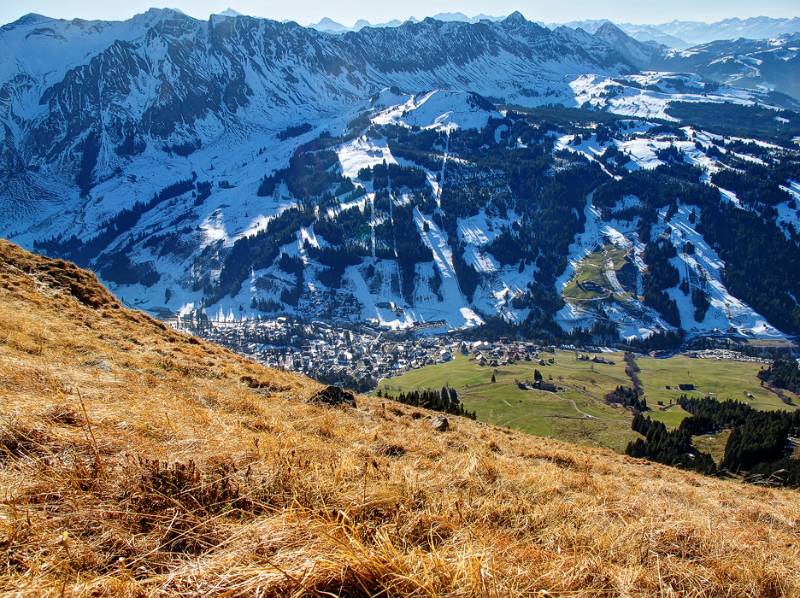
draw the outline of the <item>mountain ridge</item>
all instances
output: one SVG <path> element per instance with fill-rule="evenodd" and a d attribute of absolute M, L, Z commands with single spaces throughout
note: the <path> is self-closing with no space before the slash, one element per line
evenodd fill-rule
<path fill-rule="evenodd" d="M 768 39 L 782 35 L 800 32 L 800 18 L 775 18 L 763 16 L 744 18 L 729 18 L 714 22 L 676 20 L 659 24 L 647 23 L 615 22 L 614 24 L 638 41 L 645 42 L 654 42 L 672 48 L 684 49 L 692 46 L 705 44 L 715 41 L 744 38 L 749 39 Z M 360 20 L 351 28 L 326 17 L 309 26 L 324 31 L 335 33 L 360 30 L 365 27 L 396 27 L 407 21 L 414 21 L 414 17 L 404 20 L 400 19 L 374 25 L 364 20 Z M 494 17 L 483 14 L 471 17 L 461 13 L 440 13 L 431 16 L 437 20 L 476 23 L 482 20 L 499 21 L 506 17 Z M 564 23 L 550 23 L 546 25 L 552 29 L 565 25 L 571 28 L 581 28 L 593 34 L 605 23 L 612 23 L 608 18 L 594 20 L 577 20 Z"/>
<path fill-rule="evenodd" d="M 769 39 L 782 35 L 800 32 L 800 18 L 751 17 L 746 19 L 732 18 L 710 23 L 698 21 L 681 21 L 675 20 L 669 23 L 653 24 L 618 22 L 614 24 L 639 41 L 645 42 L 653 41 L 671 48 L 684 49 L 693 46 L 706 44 L 715 41 L 744 38 L 753 39 Z M 603 24 L 611 21 L 604 19 L 598 20 L 576 20 L 565 24 L 574 28 L 582 28 L 593 34 Z M 551 24 L 550 27 L 557 27 L 559 24 Z"/>
<path fill-rule="evenodd" d="M 699 72 L 733 49 L 725 45 L 690 56 L 661 54 L 663 48 L 635 41 L 614 25 L 606 24 L 594 35 L 564 26 L 552 31 L 515 13 L 499 22 L 461 23 L 427 19 L 400 27 L 330 35 L 291 24 L 240 16 L 197 20 L 170 10 L 153 10 L 121 23 L 52 21 L 47 29 L 24 20 L 0 33 L 0 47 L 19 59 L 0 61 L 0 170 L 6 184 L 0 190 L 0 231 L 18 242 L 93 267 L 127 302 L 167 317 L 202 312 L 224 319 L 279 313 L 406 329 L 423 326 L 444 331 L 494 322 L 550 333 L 580 334 L 588 328 L 605 335 L 610 321 L 625 342 L 665 334 L 731 334 L 771 338 L 795 334 L 791 297 L 800 295 L 777 280 L 782 309 L 760 289 L 728 289 L 728 274 L 759 257 L 729 255 L 735 266 L 721 268 L 683 253 L 656 293 L 642 286 L 649 275 L 638 248 L 659 241 L 636 217 L 664 235 L 673 233 L 667 214 L 692 212 L 717 220 L 723 202 L 706 199 L 704 208 L 672 198 L 670 206 L 617 198 L 633 221 L 615 224 L 606 217 L 618 208 L 611 200 L 599 217 L 589 198 L 593 191 L 636 176 L 635 171 L 685 165 L 700 169 L 671 173 L 703 198 L 715 191 L 764 217 L 763 243 L 793 242 L 797 233 L 791 148 L 797 102 L 769 90 L 770 72 L 752 80 L 753 89 L 738 88 L 678 69 L 690 61 Z M 627 282 L 610 281 L 601 310 L 567 288 L 591 242 L 605 244 L 609 225 L 629 257 Z M 742 154 L 753 164 L 785 162 L 764 203 L 754 196 L 750 179 L 722 176 L 747 194 L 746 207 L 733 190 L 711 186 L 720 171 L 744 171 Z M 759 127 L 725 140 L 742 122 L 736 117 L 719 129 L 708 114 L 756 111 Z M 796 58 L 790 39 L 750 52 L 768 52 L 789 69 Z M 754 59 L 733 62 L 718 75 L 739 82 L 739 67 L 752 75 Z M 671 73 L 644 70 L 650 61 L 672 61 Z M 710 253 L 719 249 L 694 230 L 687 233 Z M 561 180 L 565 171 L 580 173 L 574 180 Z M 791 260 L 791 248 L 772 247 Z M 698 114 L 689 121 L 674 110 Z M 561 231 L 547 228 L 560 219 Z"/>

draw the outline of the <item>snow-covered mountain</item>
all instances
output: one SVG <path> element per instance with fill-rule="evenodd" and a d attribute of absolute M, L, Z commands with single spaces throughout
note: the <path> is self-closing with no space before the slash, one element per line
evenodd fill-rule
<path fill-rule="evenodd" d="M 689 21 L 674 21 L 656 26 L 660 31 L 684 40 L 691 44 L 704 44 L 719 40 L 733 40 L 742 38 L 751 39 L 768 39 L 787 34 L 800 33 L 800 17 L 788 18 L 773 18 L 763 16 L 744 19 L 732 18 L 712 23 Z"/>
<path fill-rule="evenodd" d="M 797 63 L 800 46 L 800 33 L 783 34 L 763 39 L 748 39 L 743 37 L 691 46 L 676 39 L 658 39 L 653 26 L 617 25 L 605 20 L 599 21 L 574 22 L 566 26 L 558 26 L 555 31 L 575 30 L 576 35 L 585 34 L 602 39 L 606 45 L 614 48 L 630 63 L 644 70 L 695 73 L 719 83 L 752 89 L 778 91 L 800 100 L 800 68 Z"/>
<path fill-rule="evenodd" d="M 615 23 L 616 26 L 635 39 L 642 42 L 652 42 L 672 48 L 684 49 L 691 46 L 705 44 L 721 40 L 735 40 L 743 38 L 753 40 L 762 40 L 775 38 L 789 34 L 800 33 L 800 17 L 788 18 L 753 17 L 746 19 L 734 18 L 712 23 L 693 21 L 676 21 L 660 24 Z M 581 20 L 565 23 L 566 27 L 581 28 L 593 34 L 602 26 L 611 21 L 602 20 Z M 558 24 L 550 24 L 550 28 L 557 28 Z"/>
<path fill-rule="evenodd" d="M 325 17 L 315 23 L 309 24 L 309 27 L 318 31 L 330 33 L 343 33 L 352 29 L 336 21 L 327 17 Z"/>
<path fill-rule="evenodd" d="M 373 24 L 366 20 L 360 19 L 351 27 L 342 24 L 328 17 L 324 17 L 320 21 L 310 24 L 309 27 L 320 31 L 339 34 L 349 31 L 359 31 L 367 27 L 378 28 L 385 28 L 398 27 L 406 23 L 417 23 L 418 19 L 411 17 L 405 20 L 396 19 L 386 22 Z M 438 13 L 431 16 L 430 18 L 437 21 L 446 22 L 477 23 L 484 20 L 491 22 L 496 22 L 504 20 L 505 16 L 501 17 L 482 14 L 470 17 L 460 12 L 453 13 Z"/>
<path fill-rule="evenodd" d="M 679 70 L 697 73 L 710 79 L 725 84 L 751 88 L 780 91 L 800 100 L 800 32 L 762 40 L 738 39 L 731 41 L 716 41 L 683 50 L 672 50 L 666 53 L 666 59 L 660 62 L 659 66 L 667 70 Z"/>
<path fill-rule="evenodd" d="M 663 204 L 642 203 L 656 221 L 647 232 L 638 229 L 642 216 L 610 215 L 586 196 L 663 159 L 657 155 L 687 136 L 674 128 L 672 141 L 657 140 L 660 126 L 681 126 L 686 113 L 704 119 L 708 107 L 774 112 L 765 128 L 783 139 L 797 124 L 770 93 L 713 84 L 699 75 L 647 72 L 652 62 L 688 59 L 633 39 L 610 23 L 593 33 L 563 26 L 551 31 L 515 13 L 501 21 L 436 20 L 333 34 L 284 23 L 227 13 L 201 21 L 172 10 L 152 10 L 124 22 L 62 21 L 32 14 L 0 29 L 0 234 L 29 247 L 91 266 L 127 303 L 162 314 L 204 309 L 210 316 L 243 317 L 281 313 L 346 321 L 370 321 L 389 327 L 459 328 L 497 322 L 515 326 L 557 326 L 571 332 L 613 321 L 617 334 L 633 339 L 681 329 L 697 334 L 718 330 L 774 338 L 785 323 L 769 321 L 728 283 L 720 255 L 685 267 L 699 273 L 686 284 L 709 298 L 708 320 L 690 320 L 685 296 L 677 298 L 678 320 L 641 286 L 648 276 L 643 249 L 668 233 L 678 217 L 659 216 Z M 600 303 L 565 291 L 587 255 L 618 242 L 630 265 Z M 789 199 L 765 214 L 787 244 L 795 241 L 794 181 L 784 180 Z M 678 149 L 712 172 L 714 149 L 693 150 L 687 145 Z M 685 200 L 676 213 L 708 214 L 714 210 Z M 613 133 L 598 131 L 608 117 L 615 123 Z M 695 246 L 705 248 L 703 237 L 690 237 Z"/>
<path fill-rule="evenodd" d="M 656 26 L 650 25 L 639 25 L 626 23 L 618 25 L 624 32 L 636 40 L 642 42 L 652 42 L 668 48 L 684 48 L 693 45 L 678 37 L 665 33 Z"/>
<path fill-rule="evenodd" d="M 623 56 L 599 38 L 579 39 L 539 27 L 516 14 L 497 24 L 446 23 L 429 19 L 419 23 L 332 37 L 297 25 L 247 17 L 213 17 L 201 22 L 173 10 L 152 10 L 125 22 L 115 23 L 57 20 L 31 15 L 0 29 L 0 77 L 3 175 L 30 173 L 32 169 L 77 178 L 85 193 L 94 183 L 113 174 L 129 157 L 149 150 L 188 154 L 219 136 L 251 127 L 277 130 L 299 122 L 315 121 L 353 108 L 384 86 L 397 85 L 407 90 L 439 88 L 463 89 L 525 105 L 570 100 L 569 75 L 586 72 L 621 74 L 633 69 Z"/>
<path fill-rule="evenodd" d="M 720 40 L 733 40 L 743 38 L 754 40 L 775 38 L 787 34 L 800 33 L 800 17 L 790 18 L 772 18 L 763 16 L 744 19 L 733 18 L 711 23 L 699 21 L 675 21 L 659 24 L 613 23 L 607 19 L 585 20 L 577 20 L 564 23 L 552 23 L 547 26 L 553 30 L 563 25 L 575 29 L 580 28 L 592 34 L 606 24 L 611 23 L 636 40 L 642 42 L 651 42 L 671 48 L 683 49 L 695 45 L 705 44 Z M 400 19 L 384 23 L 372 24 L 365 20 L 359 20 L 352 28 L 326 17 L 308 27 L 331 33 L 342 33 L 348 31 L 358 31 L 366 27 L 397 27 L 406 22 L 417 22 L 412 16 L 406 21 Z M 435 13 L 431 18 L 438 21 L 449 22 L 477 23 L 484 20 L 492 22 L 500 21 L 506 18 L 482 14 L 470 17 L 461 12 Z"/>
<path fill-rule="evenodd" d="M 595 31 L 594 36 L 604 41 L 608 46 L 613 47 L 625 57 L 627 61 L 635 65 L 639 68 L 646 68 L 650 67 L 658 62 L 663 52 L 662 48 L 656 44 L 639 42 L 627 34 L 621 29 L 611 23 L 604 23 Z"/>
<path fill-rule="evenodd" d="M 600 19 L 596 20 L 588 20 L 572 21 L 562 24 L 565 26 L 575 29 L 582 29 L 593 34 L 604 25 L 611 24 L 621 29 L 628 35 L 634 39 L 641 42 L 652 42 L 670 48 L 685 48 L 692 45 L 684 40 L 672 35 L 666 33 L 654 25 L 646 25 L 627 23 L 615 23 L 606 19 Z M 548 26 L 554 29 L 562 25 L 558 24 L 549 24 Z"/>

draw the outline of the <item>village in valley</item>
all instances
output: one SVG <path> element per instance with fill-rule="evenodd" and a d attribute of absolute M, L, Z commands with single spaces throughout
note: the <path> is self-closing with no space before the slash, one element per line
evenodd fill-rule
<path fill-rule="evenodd" d="M 174 328 L 211 340 L 270 367 L 303 373 L 314 379 L 331 384 L 337 384 L 362 391 L 373 390 L 381 379 L 399 376 L 408 371 L 452 361 L 457 353 L 470 356 L 482 367 L 503 367 L 525 361 L 544 366 L 549 362 L 539 354 L 544 350 L 554 351 L 556 347 L 542 347 L 532 342 L 471 340 L 461 339 L 455 334 L 433 335 L 382 330 L 365 325 L 343 328 L 318 321 L 303 322 L 286 317 L 237 321 L 213 321 L 206 318 L 186 317 L 168 321 Z"/>
<path fill-rule="evenodd" d="M 509 339 L 491 340 L 476 340 L 455 332 L 435 336 L 424 329 L 411 331 L 394 331 L 363 325 L 340 327 L 319 321 L 302 321 L 287 317 L 233 321 L 213 320 L 197 314 L 168 321 L 174 328 L 211 340 L 270 367 L 302 373 L 321 382 L 338 385 L 362 392 L 374 390 L 381 380 L 401 376 L 410 371 L 450 362 L 459 354 L 468 357 L 481 367 L 498 368 L 529 362 L 531 367 L 530 380 L 520 380 L 521 387 L 557 392 L 559 387 L 550 380 L 533 378 L 535 369 L 554 365 L 557 350 L 574 353 L 574 359 L 598 365 L 614 365 L 612 349 L 592 346 L 576 347 L 572 345 L 546 346 L 529 341 Z M 771 361 L 762 357 L 750 356 L 731 349 L 717 348 L 689 351 L 685 355 L 697 359 L 725 360 L 767 364 Z"/>

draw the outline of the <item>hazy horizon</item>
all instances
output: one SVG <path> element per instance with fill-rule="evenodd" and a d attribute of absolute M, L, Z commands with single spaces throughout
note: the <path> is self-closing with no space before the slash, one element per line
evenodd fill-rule
<path fill-rule="evenodd" d="M 173 0 L 166 2 L 150 2 L 146 0 L 133 0 L 121 6 L 92 0 L 79 2 L 74 0 L 35 0 L 22 2 L 11 2 L 0 8 L 0 24 L 10 23 L 29 13 L 36 13 L 55 18 L 80 18 L 90 20 L 126 20 L 151 8 L 175 8 L 193 17 L 202 19 L 230 8 L 242 14 L 278 20 L 291 20 L 303 25 L 317 22 L 326 17 L 350 27 L 361 18 L 374 24 L 396 20 L 404 21 L 412 17 L 418 19 L 441 13 L 462 13 L 470 17 L 480 14 L 500 16 L 519 11 L 529 20 L 559 23 L 574 21 L 607 19 L 616 22 L 627 22 L 639 24 L 661 24 L 675 20 L 714 22 L 730 18 L 748 18 L 762 16 L 777 18 L 792 18 L 798 16 L 796 1 L 776 0 L 757 4 L 755 10 L 752 2 L 714 0 L 707 2 L 698 10 L 696 2 L 688 0 L 652 3 L 647 5 L 629 0 L 618 2 L 591 2 L 587 0 L 567 0 L 554 7 L 553 3 L 535 2 L 521 3 L 512 1 L 490 2 L 475 0 L 446 0 L 433 3 L 412 0 L 400 6 L 345 0 L 334 8 L 318 0 L 295 3 L 290 6 L 270 0 L 266 2 L 257 0 L 223 1 L 203 0 L 199 1 Z"/>

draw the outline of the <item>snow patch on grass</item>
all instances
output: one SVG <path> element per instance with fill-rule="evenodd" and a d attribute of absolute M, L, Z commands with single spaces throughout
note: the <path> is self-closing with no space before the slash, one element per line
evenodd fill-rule
<path fill-rule="evenodd" d="M 483 129 L 487 124 L 490 117 L 501 118 L 500 112 L 489 110 L 478 104 L 471 92 L 434 90 L 429 92 L 411 97 L 404 102 L 390 107 L 373 117 L 372 122 L 379 125 L 397 125 L 427 129 L 447 130 L 458 129 Z"/>
<path fill-rule="evenodd" d="M 359 171 L 366 168 L 371 168 L 382 163 L 397 164 L 385 139 L 370 139 L 366 136 L 361 136 L 337 148 L 337 153 L 341 167 L 343 176 L 352 179 L 357 178 Z"/>

